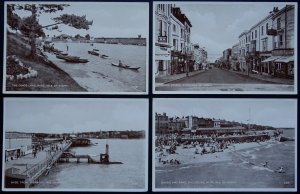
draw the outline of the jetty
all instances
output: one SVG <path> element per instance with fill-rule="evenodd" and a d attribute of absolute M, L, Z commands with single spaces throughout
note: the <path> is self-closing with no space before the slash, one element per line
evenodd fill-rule
<path fill-rule="evenodd" d="M 82 159 L 86 159 L 83 161 L 87 161 L 88 163 L 101 164 L 123 164 L 122 162 L 112 161 L 109 160 L 109 146 L 107 143 L 106 146 L 105 153 L 101 153 L 99 156 L 99 161 L 96 157 L 96 156 L 92 156 L 87 154 L 87 155 L 80 154 L 78 155 L 73 152 L 64 152 L 61 156 L 59 160 L 61 162 L 69 162 L 75 159 L 78 162 L 76 163 L 80 163 L 81 158 Z"/>
<path fill-rule="evenodd" d="M 37 153 L 28 154 L 22 157 L 15 159 L 11 158 L 7 158 L 5 165 L 5 188 L 28 188 L 34 183 L 38 182 L 39 177 L 47 172 L 57 161 L 65 151 L 69 149 L 72 144 L 71 140 L 70 141 L 62 142 L 57 144 L 57 149 L 52 149 L 54 148 L 49 146 L 44 148 L 44 150 Z"/>
<path fill-rule="evenodd" d="M 50 169 L 54 166 L 59 162 L 68 162 L 75 161 L 78 163 L 85 161 L 92 164 L 122 164 L 122 162 L 110 161 L 109 158 L 109 146 L 110 145 L 106 144 L 105 153 L 100 153 L 97 158 L 94 156 L 87 154 L 76 154 L 73 152 L 68 151 L 70 147 L 79 146 L 85 146 L 90 144 L 90 140 L 81 138 L 71 140 L 63 141 L 53 144 L 45 146 L 44 148 L 36 153 L 33 150 L 31 154 L 28 154 L 17 158 L 11 157 L 6 157 L 5 162 L 5 188 L 28 188 L 33 185 L 39 182 L 39 178 L 43 175 L 48 175 Z"/>

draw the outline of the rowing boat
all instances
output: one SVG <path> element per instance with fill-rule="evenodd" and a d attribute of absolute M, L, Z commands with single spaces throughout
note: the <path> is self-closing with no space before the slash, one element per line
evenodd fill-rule
<path fill-rule="evenodd" d="M 113 66 L 115 66 L 121 68 L 133 70 L 138 70 L 141 68 L 139 67 L 131 67 L 127 65 L 123 65 L 121 66 L 117 64 L 113 63 L 110 64 Z"/>
<path fill-rule="evenodd" d="M 106 55 L 105 55 L 101 55 L 100 57 L 104 59 L 106 59 L 110 57 Z"/>
<path fill-rule="evenodd" d="M 94 51 L 88 51 L 88 53 L 92 55 L 99 56 L 99 53 Z"/>

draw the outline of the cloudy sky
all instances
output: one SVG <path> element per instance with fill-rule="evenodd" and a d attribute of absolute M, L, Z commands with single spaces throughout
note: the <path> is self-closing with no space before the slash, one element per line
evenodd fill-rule
<path fill-rule="evenodd" d="M 179 117 L 192 115 L 209 118 L 224 119 L 230 121 L 236 121 L 245 123 L 249 123 L 248 121 L 250 117 L 250 123 L 273 126 L 274 127 L 296 127 L 297 119 L 297 105 L 296 100 L 284 99 L 154 99 L 153 110 L 158 113 L 162 113 L 164 112 L 169 116 L 179 116 Z"/>
<path fill-rule="evenodd" d="M 181 8 L 182 12 L 188 17 L 192 24 L 191 34 L 191 41 L 194 43 L 199 43 L 200 46 L 206 48 L 208 52 L 208 57 L 211 62 L 222 55 L 223 50 L 230 48 L 235 44 L 238 43 L 238 36 L 245 30 L 249 29 L 258 22 L 269 14 L 275 6 L 280 8 L 284 7 L 286 3 L 269 3 L 253 2 L 243 3 L 239 2 L 231 3 L 224 3 L 220 2 L 216 3 L 210 2 L 202 2 L 195 4 L 194 2 L 190 3 L 179 3 L 175 2 L 175 5 Z"/>
<path fill-rule="evenodd" d="M 63 25 L 59 25 L 59 29 L 63 32 L 61 32 L 50 30 L 45 30 L 46 34 L 51 36 L 56 35 L 63 33 L 74 36 L 74 35 L 79 34 L 83 36 L 89 34 L 93 37 L 137 37 L 138 35 L 142 35 L 142 37 L 147 37 L 149 30 L 149 7 L 148 3 L 141 3 L 133 2 L 129 3 L 119 2 L 115 3 L 107 2 L 96 3 L 98 2 L 66 2 L 71 6 L 65 7 L 64 11 L 59 11 L 55 13 L 48 14 L 44 12 L 39 18 L 40 24 L 45 25 L 53 24 L 54 23 L 51 19 L 59 16 L 65 13 L 74 14 L 80 16 L 86 15 L 86 20 L 93 20 L 93 24 L 89 30 L 79 30 Z M 23 11 L 17 13 L 21 16 L 25 16 L 29 14 L 27 13 Z"/>
<path fill-rule="evenodd" d="M 6 98 L 4 101 L 4 131 L 11 131 L 34 132 L 64 133 L 65 132 L 77 132 L 103 130 L 148 130 L 148 100 L 144 99 L 83 99 L 67 98 L 63 99 L 33 98 Z"/>

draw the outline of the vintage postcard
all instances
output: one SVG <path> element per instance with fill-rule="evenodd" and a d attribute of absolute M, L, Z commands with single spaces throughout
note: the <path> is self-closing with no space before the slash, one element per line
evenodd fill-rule
<path fill-rule="evenodd" d="M 153 78 L 153 93 L 158 94 L 167 94 L 171 93 L 180 94 L 184 93 L 195 94 L 297 94 L 297 53 L 297 2 L 291 2 L 184 2 L 176 1 L 174 2 L 154 2 L 153 7 Z"/>
<path fill-rule="evenodd" d="M 149 26 L 149 2 L 44 2 L 6 1 L 4 5 L 4 26 L 3 93 L 41 93 L 46 94 L 50 93 L 95 94 L 148 94 L 148 48 Z"/>
<path fill-rule="evenodd" d="M 4 98 L 4 109 L 2 179 L 2 190 L 9 191 L 110 191 L 135 192 L 148 190 L 148 110 L 149 104 L 147 99 L 85 99 L 73 98 L 69 99 L 57 98 Z"/>
<path fill-rule="evenodd" d="M 153 177 L 152 185 L 154 191 L 273 191 L 296 191 L 297 187 L 297 99 L 291 99 L 190 99 L 181 98 L 173 99 L 162 98 L 154 99 L 153 110 Z"/>

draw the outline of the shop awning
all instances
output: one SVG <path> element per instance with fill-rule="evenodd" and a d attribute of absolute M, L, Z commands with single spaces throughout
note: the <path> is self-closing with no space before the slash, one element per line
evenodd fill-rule
<path fill-rule="evenodd" d="M 264 63 L 268 62 L 273 61 L 283 56 L 272 56 L 262 61 L 262 63 Z"/>
<path fill-rule="evenodd" d="M 275 62 L 279 62 L 286 63 L 294 61 L 294 56 L 283 56 L 279 58 L 274 61 Z"/>

